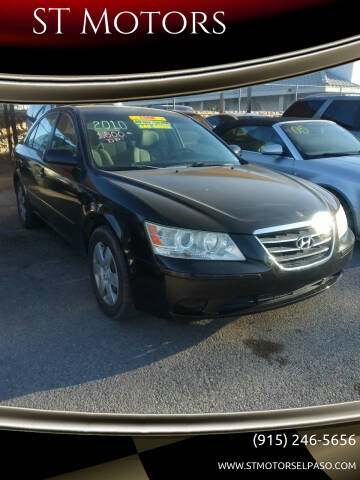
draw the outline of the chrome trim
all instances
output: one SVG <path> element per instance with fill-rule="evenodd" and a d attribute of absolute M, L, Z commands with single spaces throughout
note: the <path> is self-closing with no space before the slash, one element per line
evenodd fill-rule
<path fill-rule="evenodd" d="M 266 82 L 323 69 L 360 59 L 360 36 L 354 36 L 340 41 L 276 57 L 245 62 L 232 65 L 190 70 L 186 72 L 171 72 L 159 74 L 148 74 L 144 77 L 120 75 L 116 76 L 65 78 L 1 74 L 0 79 L 1 101 L 32 103 L 61 103 L 95 101 L 109 101 L 164 97 L 231 88 Z M 187 415 L 129 415 L 58 411 L 0 406 L 0 428 L 8 430 L 21 430 L 47 432 L 122 435 L 186 435 L 311 427 L 360 422 L 360 401 L 290 409 L 226 413 Z"/>
<path fill-rule="evenodd" d="M 18 430 L 59 433 L 72 433 L 106 435 L 131 435 L 162 436 L 187 435 L 232 432 L 241 432 L 310 427 L 360 422 L 360 401 L 319 406 L 260 411 L 252 411 L 228 413 L 200 414 L 123 414 L 91 413 L 67 411 L 51 411 L 13 407 L 0 407 L 0 428 L 7 430 Z"/>
<path fill-rule="evenodd" d="M 267 239 L 266 237 L 262 238 L 262 243 L 265 244 L 273 244 L 291 242 L 296 241 L 298 238 L 298 236 L 294 237 L 296 236 L 290 238 L 282 240 L 275 240 Z M 319 236 L 321 234 L 312 234 L 314 235 L 310 235 L 313 237 Z"/>
<path fill-rule="evenodd" d="M 329 238 L 323 240 L 316 243 L 315 242 L 313 246 L 315 246 L 313 247 L 319 246 L 332 240 L 330 236 Z M 316 236 L 318 236 L 317 234 Z"/>
<path fill-rule="evenodd" d="M 301 248 L 295 247 L 297 248 L 286 248 L 276 247 L 272 247 L 271 249 L 272 253 L 282 253 L 293 252 L 297 252 L 301 251 Z M 278 248 L 278 250 L 275 249 Z M 286 241 L 288 241 L 287 239 Z M 268 243 L 270 243 L 269 241 Z"/>
<path fill-rule="evenodd" d="M 307 220 L 307 221 L 300 222 L 271 227 L 261 228 L 263 229 L 258 229 L 253 231 L 253 235 L 258 235 L 266 233 L 273 233 L 279 231 L 290 230 L 299 228 L 312 226 L 311 221 Z"/>
<path fill-rule="evenodd" d="M 276 247 L 270 247 L 272 253 L 281 253 L 294 252 L 298 252 L 302 250 L 300 247 L 292 248 L 284 248 L 278 247 L 274 246 Z M 313 244 L 311 248 L 316 247 L 322 245 L 331 241 L 333 239 L 330 237 L 323 240 Z M 281 240 L 275 240 L 274 242 L 268 241 L 264 242 L 262 238 L 261 240 L 263 244 L 279 243 L 283 243 Z M 283 241 L 284 242 L 296 241 L 298 237 L 297 237 L 290 240 L 287 239 Z M 319 236 L 319 234 L 315 234 L 317 235 L 311 235 L 312 238 L 316 237 L 314 236 Z"/>
<path fill-rule="evenodd" d="M 322 259 L 307 265 L 298 266 L 290 267 L 284 267 L 279 260 L 277 260 L 273 254 L 269 250 L 262 242 L 262 241 L 257 235 L 268 233 L 275 233 L 281 231 L 296 229 L 304 227 L 311 227 L 312 225 L 311 221 L 307 221 L 305 222 L 300 222 L 292 224 L 288 224 L 280 226 L 270 227 L 255 230 L 253 233 L 256 239 L 269 257 L 274 265 L 281 270 L 286 271 L 297 271 L 315 267 L 316 266 L 324 263 L 330 259 L 333 254 L 335 246 L 335 242 L 336 230 L 334 222 L 331 228 L 332 233 L 331 238 L 332 242 L 330 247 L 314 253 L 305 255 L 301 257 L 296 257 L 300 259 L 318 254 L 325 253 L 323 252 L 329 250 L 329 255 Z M 291 257 L 285 260 L 293 261 L 297 259 Z M 316 232 L 312 236 L 319 236 Z M 267 244 L 272 243 L 268 240 Z"/>
<path fill-rule="evenodd" d="M 285 262 L 288 261 L 310 257 L 315 255 L 323 253 L 329 250 L 331 248 L 329 247 L 325 248 L 322 249 L 322 250 L 314 252 L 303 254 L 305 255 L 294 256 L 288 257 L 285 259 L 284 260 Z M 281 261 L 278 262 L 282 263 Z"/>
<path fill-rule="evenodd" d="M 360 34 L 359 35 L 305 49 L 253 60 L 191 69 L 135 74 L 76 76 L 25 75 L 4 73 L 0 75 L 0 100 L 4 102 L 27 103 L 60 103 L 103 102 L 123 100 L 133 100 L 157 98 L 227 89 L 279 80 L 279 79 L 324 69 L 356 60 L 360 57 Z"/>

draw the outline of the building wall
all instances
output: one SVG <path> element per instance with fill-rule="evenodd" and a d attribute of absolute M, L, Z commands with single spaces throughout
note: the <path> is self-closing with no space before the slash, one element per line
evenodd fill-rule
<path fill-rule="evenodd" d="M 295 94 L 290 94 L 286 95 L 262 96 L 252 96 L 252 111 L 282 111 L 292 104 L 295 100 Z M 212 100 L 205 100 L 201 102 L 197 101 L 191 102 L 193 101 L 181 102 L 192 107 L 196 110 L 213 111 L 220 111 L 220 100 L 216 99 Z M 225 111 L 239 111 L 239 98 L 225 98 Z M 247 107 L 247 98 L 242 96 L 240 103 L 240 111 L 246 111 Z"/>

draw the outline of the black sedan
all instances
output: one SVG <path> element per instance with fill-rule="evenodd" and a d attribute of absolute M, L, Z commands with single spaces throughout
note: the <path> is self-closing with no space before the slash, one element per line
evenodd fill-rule
<path fill-rule="evenodd" d="M 171 112 L 132 107 L 69 106 L 53 109 L 35 123 L 22 143 L 16 147 L 16 165 L 14 180 L 20 219 L 25 227 L 33 227 L 44 221 L 88 255 L 93 286 L 99 304 L 108 315 L 121 317 L 134 306 L 154 313 L 205 317 L 263 310 L 291 303 L 320 292 L 334 283 L 352 253 L 354 238 L 340 204 L 332 194 L 303 180 L 296 180 L 244 162 L 218 137 L 190 118 Z"/>

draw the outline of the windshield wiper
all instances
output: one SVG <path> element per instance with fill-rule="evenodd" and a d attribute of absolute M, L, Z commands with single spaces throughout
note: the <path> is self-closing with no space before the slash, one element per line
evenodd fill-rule
<path fill-rule="evenodd" d="M 138 164 L 140 165 L 133 165 L 118 167 L 114 166 L 113 168 L 111 167 L 103 170 L 110 171 L 123 171 L 141 169 L 158 169 L 159 167 L 142 164 Z"/>
<path fill-rule="evenodd" d="M 233 167 L 238 166 L 237 164 L 233 163 L 229 163 L 211 162 L 191 162 L 193 163 L 184 164 L 184 166 L 191 167 L 199 167 L 218 166 L 224 166 L 226 167 L 231 166 Z"/>
<path fill-rule="evenodd" d="M 189 167 L 198 167 L 215 166 L 220 166 L 229 165 L 227 164 L 216 162 L 193 162 L 188 164 Z"/>
<path fill-rule="evenodd" d="M 360 155 L 360 151 L 354 151 L 350 152 L 329 152 L 315 155 L 311 155 L 311 158 L 315 159 L 317 158 L 336 157 L 347 156 L 356 155 Z"/>
<path fill-rule="evenodd" d="M 360 151 L 349 151 L 351 152 L 346 152 L 341 155 L 360 155 Z"/>

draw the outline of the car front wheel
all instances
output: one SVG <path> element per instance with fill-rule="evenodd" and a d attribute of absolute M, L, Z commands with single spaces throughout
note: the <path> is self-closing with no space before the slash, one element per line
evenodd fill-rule
<path fill-rule="evenodd" d="M 89 243 L 89 260 L 91 277 L 92 283 L 97 300 L 103 311 L 110 317 L 123 318 L 133 312 L 133 308 L 126 260 L 119 243 L 112 231 L 107 226 L 103 226 L 96 229 L 91 236 Z"/>

